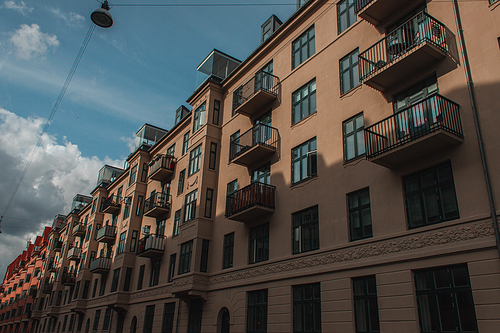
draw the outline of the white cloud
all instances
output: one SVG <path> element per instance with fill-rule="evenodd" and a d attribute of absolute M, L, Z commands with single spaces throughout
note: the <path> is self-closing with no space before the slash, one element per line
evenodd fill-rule
<path fill-rule="evenodd" d="M 64 13 L 58 8 L 53 8 L 49 11 L 57 17 L 65 21 L 67 24 L 72 25 L 76 25 L 80 23 L 85 21 L 85 18 L 81 15 L 77 13 L 73 12 L 68 13 Z"/>
<path fill-rule="evenodd" d="M 15 47 L 18 57 L 27 60 L 37 56 L 44 56 L 47 52 L 49 47 L 56 47 L 60 44 L 56 35 L 50 35 L 40 31 L 40 27 L 36 24 L 29 25 L 23 24 L 12 34 L 10 41 Z"/>
<path fill-rule="evenodd" d="M 4 4 L 5 8 L 15 10 L 19 12 L 23 15 L 25 15 L 25 14 L 33 11 L 33 8 L 31 7 L 27 7 L 23 1 L 22 1 L 18 4 L 17 5 L 15 1 L 4 1 Z"/>
<path fill-rule="evenodd" d="M 72 198 L 77 194 L 89 195 L 95 186 L 99 169 L 105 164 L 122 166 L 124 161 L 112 160 L 108 158 L 101 160 L 96 157 L 84 157 L 77 146 L 63 138 L 62 143 L 58 143 L 56 136 L 46 135 L 32 162 L 30 167 L 2 223 L 2 240 L 0 244 L 0 253 L 6 254 L 0 257 L 0 270 L 5 267 L 20 254 L 25 247 L 27 238 L 35 239 L 35 235 L 43 232 L 43 226 L 49 223 L 56 214 L 69 214 Z M 7 110 L 0 108 L 0 170 L 0 187 L 2 191 L 0 198 L 0 208 L 4 210 L 12 194 L 17 182 L 30 158 L 32 150 L 42 134 L 46 119 L 35 117 L 23 118 Z"/>

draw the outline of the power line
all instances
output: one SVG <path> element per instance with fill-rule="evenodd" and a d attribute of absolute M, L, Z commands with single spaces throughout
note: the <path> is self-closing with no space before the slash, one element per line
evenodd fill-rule
<path fill-rule="evenodd" d="M 44 127 L 41 135 L 37 143 L 32 152 L 29 160 L 20 177 L 8 202 L 0 219 L 0 234 L 1 232 L 1 223 L 5 214 L 6 214 L 15 197 L 24 178 L 31 165 L 38 150 L 41 146 L 44 138 L 62 101 L 63 98 L 75 72 L 84 53 L 95 29 L 96 26 L 93 22 L 90 27 L 78 53 L 71 69 L 61 90 L 59 95 L 54 105 L 51 113 Z"/>

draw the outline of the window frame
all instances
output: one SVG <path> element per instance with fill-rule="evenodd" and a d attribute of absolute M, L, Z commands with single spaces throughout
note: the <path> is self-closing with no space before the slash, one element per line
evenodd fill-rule
<path fill-rule="evenodd" d="M 311 115 L 317 112 L 317 89 L 316 78 L 314 78 L 296 90 L 292 94 L 292 126 L 298 123 L 307 118 Z M 303 106 L 307 99 L 307 110 L 306 114 L 304 113 Z M 307 89 L 307 95 L 302 96 L 305 89 Z M 300 113 L 296 121 L 296 111 Z M 314 110 L 311 109 L 314 104 Z M 298 110 L 295 109 L 298 107 Z"/>
<path fill-rule="evenodd" d="M 354 10 L 354 6 L 355 0 L 342 0 L 337 3 L 338 33 L 339 35 L 343 32 L 345 31 L 357 21 L 357 16 Z M 346 20 L 346 27 L 342 29 L 341 24 L 341 17 L 344 16 L 345 14 Z M 345 9 L 341 11 L 341 6 L 344 5 L 345 3 Z M 353 22 L 350 21 L 351 18 L 355 18 Z M 350 14 L 354 14 L 351 17 Z M 351 2 L 350 4 L 348 3 Z"/>
<path fill-rule="evenodd" d="M 217 155 L 217 143 L 213 142 L 212 141 L 210 145 L 209 162 L 208 167 L 210 170 L 214 170 L 216 169 Z"/>
<path fill-rule="evenodd" d="M 358 158 L 366 155 L 365 141 L 364 136 L 364 112 L 362 112 L 344 121 L 342 125 L 343 133 L 344 162 L 348 162 L 354 160 Z M 353 143 L 354 156 L 348 158 L 348 141 L 350 137 L 352 137 Z M 347 125 L 352 122 L 352 130 L 347 133 Z M 361 131 L 362 145 L 358 142 L 358 135 Z M 360 117 L 362 120 L 362 125 L 358 128 L 357 121 Z"/>
<path fill-rule="evenodd" d="M 193 249 L 193 240 L 190 240 L 180 245 L 180 254 L 178 271 L 178 275 L 186 274 L 190 272 L 191 270 L 191 261 Z"/>
<path fill-rule="evenodd" d="M 231 268 L 233 267 L 234 251 L 234 232 L 232 232 L 225 235 L 224 234 L 223 249 L 223 265 L 222 269 L 226 269 Z"/>
<path fill-rule="evenodd" d="M 348 217 L 349 223 L 350 237 L 350 241 L 354 241 L 368 238 L 373 237 L 373 227 L 371 213 L 371 200 L 370 196 L 369 187 L 347 194 Z M 354 230 L 354 222 L 353 215 L 358 212 L 358 222 L 361 228 L 361 235 L 356 237 Z M 364 216 L 363 212 L 368 210 L 370 222 L 365 225 Z M 366 193 L 367 191 L 368 203 L 363 204 L 362 199 L 362 195 Z M 351 198 L 357 200 L 357 206 L 351 208 Z M 370 226 L 369 231 L 365 233 L 365 228 L 368 224 Z"/>
<path fill-rule="evenodd" d="M 292 252 L 294 255 L 317 250 L 320 248 L 319 225 L 319 206 L 315 205 L 292 214 Z M 308 233 L 310 237 L 308 248 L 304 249 L 306 239 L 303 238 L 305 228 L 308 228 Z M 299 216 L 302 222 L 296 225 L 296 220 Z M 317 219 L 313 220 L 315 210 Z M 309 218 L 307 219 L 305 214 L 309 214 Z M 297 242 L 298 246 L 295 246 Z M 298 239 L 295 238 L 298 236 Z"/>
<path fill-rule="evenodd" d="M 267 332 L 268 303 L 268 289 L 261 289 L 263 290 L 247 291 L 247 314 L 246 333 L 252 333 Z"/>
<path fill-rule="evenodd" d="M 203 144 L 199 144 L 199 145 L 190 151 L 189 166 L 188 173 L 188 177 L 199 171 L 201 166 L 202 145 Z"/>
<path fill-rule="evenodd" d="M 220 112 L 221 108 L 221 101 L 219 100 L 214 100 L 213 115 L 212 123 L 215 125 L 219 125 Z"/>
<path fill-rule="evenodd" d="M 321 317 L 321 287 L 320 282 L 316 283 L 292 286 L 293 312 L 293 332 L 296 333 L 321 333 L 321 328 L 322 324 Z M 305 318 L 309 317 L 312 315 L 314 319 L 311 320 L 312 327 L 309 330 L 306 326 Z M 299 326 L 298 319 L 302 319 Z M 311 298 L 305 298 L 310 294 Z M 319 316 L 319 319 L 314 317 Z M 300 317 L 298 314 L 300 312 Z"/>
<path fill-rule="evenodd" d="M 177 195 L 178 195 L 182 194 L 184 189 L 184 185 L 186 169 L 184 169 L 179 172 L 179 178 L 178 182 Z"/>
<path fill-rule="evenodd" d="M 205 123 L 206 115 L 206 101 L 205 101 L 198 107 L 197 107 L 193 113 L 193 133 L 197 132 Z"/>
<path fill-rule="evenodd" d="M 213 203 L 214 189 L 208 188 L 206 189 L 205 206 L 205 210 L 204 217 L 207 218 L 212 218 L 212 209 Z"/>
<path fill-rule="evenodd" d="M 317 138 L 315 137 L 293 148 L 292 147 L 291 159 L 292 157 L 291 166 L 291 171 L 292 185 L 296 184 L 311 178 L 317 176 Z M 297 180 L 294 178 L 295 174 L 295 163 L 299 162 L 298 166 L 300 167 L 300 179 Z M 303 174 L 303 159 L 306 159 L 306 177 L 302 178 Z M 306 144 L 308 150 L 306 154 L 302 156 L 302 149 Z M 294 159 L 295 150 L 299 152 Z"/>
<path fill-rule="evenodd" d="M 184 134 L 183 138 L 182 155 L 183 156 L 188 152 L 189 146 L 190 131 L 188 131 Z"/>
<path fill-rule="evenodd" d="M 138 166 L 137 162 L 135 165 L 131 167 L 129 177 L 129 181 L 128 186 L 130 186 L 134 184 L 136 180 L 137 168 L 137 164 Z"/>
<path fill-rule="evenodd" d="M 300 66 L 304 62 L 315 54 L 315 26 L 314 24 L 292 42 L 292 70 Z M 302 57 L 302 49 L 307 47 L 306 51 L 307 55 L 303 60 Z M 296 63 L 296 57 L 299 56 L 298 63 Z M 303 41 L 303 37 L 307 37 L 307 40 Z M 310 46 L 312 42 L 312 47 Z M 312 37 L 311 33 L 312 31 Z"/>
<path fill-rule="evenodd" d="M 249 252 L 248 263 L 251 264 L 267 261 L 269 260 L 269 223 L 265 223 L 255 227 L 250 228 L 249 233 Z M 262 253 L 259 256 L 259 249 Z"/>
<path fill-rule="evenodd" d="M 339 60 L 340 85 L 341 96 L 346 94 L 350 92 L 357 87 L 361 85 L 361 82 L 359 78 L 359 47 L 347 54 Z M 344 73 L 349 73 L 349 87 L 344 91 Z M 349 65 L 345 68 L 343 68 L 343 61 L 349 59 Z M 356 54 L 357 54 L 356 62 L 353 65 L 352 61 L 352 58 L 350 58 Z M 357 71 L 358 75 L 354 75 L 354 71 Z M 357 82 L 356 80 L 357 77 Z"/>
<path fill-rule="evenodd" d="M 354 304 L 354 318 L 356 330 L 356 333 L 380 333 L 380 318 L 378 305 L 377 286 L 375 274 L 374 275 L 359 277 L 352 279 L 353 296 Z M 361 318 L 359 307 L 362 303 L 364 314 L 365 314 L 363 318 Z M 363 324 L 365 325 L 362 329 L 359 326 L 362 319 L 365 319 Z M 374 313 L 377 317 L 376 320 L 371 317 Z M 375 292 L 369 289 L 375 287 Z M 375 323 L 375 327 L 371 327 L 369 326 Z M 363 288 L 363 290 L 359 290 L 359 286 Z M 373 309 L 374 306 L 377 309 Z"/>

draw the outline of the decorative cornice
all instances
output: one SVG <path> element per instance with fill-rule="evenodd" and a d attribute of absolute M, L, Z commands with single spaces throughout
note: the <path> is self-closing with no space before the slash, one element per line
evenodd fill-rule
<path fill-rule="evenodd" d="M 471 225 L 467 225 L 440 231 L 404 237 L 396 240 L 392 240 L 335 251 L 297 259 L 292 259 L 278 263 L 255 268 L 250 268 L 237 272 L 214 276 L 207 278 L 205 284 L 213 285 L 289 271 L 293 271 L 308 268 L 363 259 L 378 257 L 384 255 L 392 254 L 432 247 L 439 245 L 449 244 L 486 237 L 494 235 L 494 230 L 491 222 L 483 222 Z M 183 283 L 179 279 L 178 283 Z"/>
<path fill-rule="evenodd" d="M 164 287 L 148 290 L 141 292 L 134 293 L 129 295 L 129 299 L 132 300 L 141 299 L 147 297 L 151 297 L 168 294 L 171 293 L 171 286 L 164 286 Z"/>

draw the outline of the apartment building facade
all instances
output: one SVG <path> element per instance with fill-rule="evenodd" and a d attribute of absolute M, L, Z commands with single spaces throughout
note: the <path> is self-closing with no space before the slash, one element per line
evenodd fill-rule
<path fill-rule="evenodd" d="M 187 100 L 192 109 L 178 108 L 174 127 L 168 131 L 146 124 L 137 134 L 136 150 L 128 157 L 126 169 L 103 166 L 91 197 L 77 196 L 74 201 L 82 203 L 52 228 L 41 282 L 48 282 L 47 293 L 37 294 L 37 314 L 29 320 L 31 332 L 497 332 L 500 322 L 500 252 L 495 203 L 499 202 L 500 175 L 495 168 L 498 152 L 497 135 L 500 40 L 499 1 L 464 1 L 312 0 L 298 3 L 298 10 L 284 23 L 272 16 L 262 27 L 262 43 L 243 63 L 215 49 L 198 67 L 208 76 Z M 0 332 L 22 332 L 5 319 L 0 322 Z"/>

